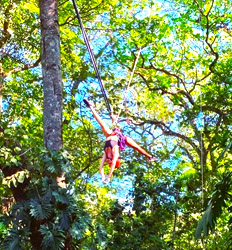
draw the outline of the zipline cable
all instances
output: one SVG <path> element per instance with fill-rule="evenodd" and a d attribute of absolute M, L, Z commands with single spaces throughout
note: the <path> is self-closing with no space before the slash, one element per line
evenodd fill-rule
<path fill-rule="evenodd" d="M 88 38 L 84 27 L 78 10 L 77 5 L 75 1 L 76 0 L 72 0 L 73 5 L 75 10 L 77 19 L 78 19 L 81 30 L 84 40 L 85 43 L 89 53 L 96 75 L 97 78 L 103 95 L 106 105 L 107 109 L 110 114 L 112 113 L 111 109 L 107 96 L 102 80 L 100 76 L 96 61 L 95 57 L 90 46 Z"/>

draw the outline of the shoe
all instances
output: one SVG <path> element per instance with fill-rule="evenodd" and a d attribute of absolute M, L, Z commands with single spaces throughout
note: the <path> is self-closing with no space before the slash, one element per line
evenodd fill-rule
<path fill-rule="evenodd" d="M 94 107 L 93 103 L 89 102 L 85 97 L 83 100 L 83 102 L 84 102 L 86 106 L 90 108 L 90 106 Z"/>
<path fill-rule="evenodd" d="M 153 156 L 149 158 L 149 161 L 152 162 L 157 161 L 159 159 Z"/>

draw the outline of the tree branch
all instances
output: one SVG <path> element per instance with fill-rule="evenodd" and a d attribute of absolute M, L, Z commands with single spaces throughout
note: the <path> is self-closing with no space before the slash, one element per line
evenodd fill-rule
<path fill-rule="evenodd" d="M 100 157 L 98 157 L 92 160 L 92 161 L 88 163 L 86 167 L 85 167 L 80 171 L 77 173 L 75 178 L 77 178 L 85 171 L 90 167 L 92 163 L 97 161 L 102 158 Z"/>
<path fill-rule="evenodd" d="M 168 70 L 155 67 L 151 61 L 153 60 L 153 58 L 149 60 L 150 64 L 150 68 L 149 66 L 150 69 L 155 69 L 155 70 L 166 74 L 170 76 L 172 76 L 177 79 L 177 82 L 181 82 L 182 84 L 184 83 L 183 79 L 182 79 L 177 75 L 174 73 L 169 72 Z"/>
<path fill-rule="evenodd" d="M 199 154 L 199 148 L 191 139 L 184 135 L 183 134 L 172 131 L 164 122 L 155 120 L 144 120 L 146 121 L 142 121 L 138 122 L 132 121 L 135 125 L 139 125 L 139 126 L 143 125 L 147 123 L 148 124 L 152 124 L 161 129 L 164 135 L 174 136 L 175 137 L 179 138 L 183 140 L 187 143 L 190 144 Z M 133 116 L 133 118 L 135 118 L 137 120 L 142 120 L 138 117 Z"/>
<path fill-rule="evenodd" d="M 223 113 L 220 109 L 212 106 L 206 105 L 200 107 L 203 109 L 201 110 L 206 111 L 211 111 L 216 113 L 224 119 L 222 120 L 229 122 L 229 119 L 227 118 L 227 114 Z"/>
<path fill-rule="evenodd" d="M 217 62 L 219 58 L 219 54 L 213 48 L 213 46 L 212 46 L 215 40 L 211 43 L 209 41 L 209 34 L 210 28 L 209 19 L 209 15 L 212 9 L 214 4 L 214 0 L 212 0 L 211 5 L 206 15 L 204 14 L 197 1 L 195 0 L 194 1 L 197 6 L 201 16 L 206 18 L 206 34 L 205 41 L 208 46 L 210 49 L 211 54 L 215 57 L 213 61 L 209 66 L 209 69 L 211 73 L 215 73 L 214 71 L 214 67 Z"/>
<path fill-rule="evenodd" d="M 99 8 L 99 5 L 100 7 L 103 2 L 104 4 L 104 0 L 102 0 L 99 4 L 94 7 L 88 9 L 84 8 L 88 5 L 84 5 L 84 7 L 79 9 L 80 14 L 83 19 L 91 15 L 92 15 L 92 14 L 91 10 L 92 11 Z"/>
<path fill-rule="evenodd" d="M 7 72 L 5 72 L 3 73 L 3 77 L 6 77 L 12 74 L 26 70 L 33 68 L 38 66 L 41 61 L 41 58 L 37 59 L 34 63 L 30 64 L 24 64 L 24 66 L 13 69 Z"/>
<path fill-rule="evenodd" d="M 195 168 L 196 170 L 197 168 L 197 164 L 191 154 L 188 150 L 188 149 L 184 147 L 181 145 L 179 145 L 180 148 L 184 151 L 185 151 L 188 157 L 192 162 Z"/>
<path fill-rule="evenodd" d="M 13 6 L 12 3 L 10 3 L 7 9 L 6 8 L 4 15 L 5 13 L 5 18 L 2 19 L 4 19 L 3 28 L 3 35 L 1 40 L 0 41 L 0 48 L 4 47 L 3 46 L 11 36 L 11 35 L 8 30 L 9 26 L 9 22 L 7 21 L 11 18 L 9 17 L 10 15 L 10 10 L 11 10 Z"/>

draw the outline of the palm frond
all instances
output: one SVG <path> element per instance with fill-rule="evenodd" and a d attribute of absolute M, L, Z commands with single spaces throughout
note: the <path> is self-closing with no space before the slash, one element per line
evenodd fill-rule
<path fill-rule="evenodd" d="M 212 231 L 214 229 L 217 218 L 221 215 L 223 209 L 226 205 L 226 200 L 230 197 L 228 193 L 232 185 L 231 180 L 232 172 L 228 172 L 230 173 L 225 174 L 223 178 L 220 182 L 215 185 L 215 190 L 212 195 L 212 197 L 209 202 L 207 208 L 199 222 L 197 226 L 195 234 L 195 238 L 197 239 L 201 238 L 203 231 L 203 236 L 207 236 L 208 235 L 210 230 Z"/>

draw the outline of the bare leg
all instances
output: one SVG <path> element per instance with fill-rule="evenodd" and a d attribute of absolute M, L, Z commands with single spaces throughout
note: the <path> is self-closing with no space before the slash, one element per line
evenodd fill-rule
<path fill-rule="evenodd" d="M 104 169 L 103 168 L 106 158 L 106 154 L 105 151 L 101 160 L 101 162 L 99 168 L 100 174 L 103 182 L 105 180 Z"/>
<path fill-rule="evenodd" d="M 105 136 L 108 137 L 112 132 L 107 125 L 101 118 L 94 108 L 94 107 L 90 105 L 90 109 L 94 117 L 97 121 L 101 127 L 102 130 Z"/>
<path fill-rule="evenodd" d="M 126 137 L 126 145 L 134 149 L 139 152 L 139 153 L 144 155 L 149 158 L 152 158 L 152 155 L 147 152 L 138 144 L 131 138 L 127 136 Z"/>
<path fill-rule="evenodd" d="M 119 157 L 119 146 L 117 145 L 113 147 L 112 150 L 113 157 L 110 170 L 108 176 L 110 179 L 115 169 L 116 163 Z"/>

